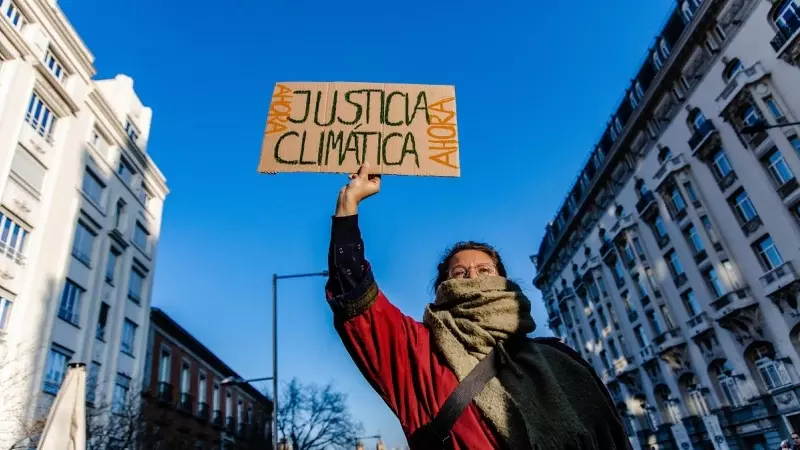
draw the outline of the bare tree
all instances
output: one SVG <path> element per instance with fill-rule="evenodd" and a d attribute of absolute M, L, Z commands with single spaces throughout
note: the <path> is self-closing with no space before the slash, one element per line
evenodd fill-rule
<path fill-rule="evenodd" d="M 277 417 L 279 433 L 292 444 L 292 450 L 310 450 L 351 449 L 363 427 L 352 418 L 346 403 L 347 395 L 335 390 L 332 384 L 321 386 L 314 384 L 303 384 L 294 378 L 282 391 Z"/>
<path fill-rule="evenodd" d="M 146 409 L 142 401 L 141 393 L 130 389 L 123 398 L 118 398 L 108 402 L 98 402 L 96 406 L 87 409 L 87 443 L 86 450 L 132 450 L 145 448 L 146 432 Z"/>

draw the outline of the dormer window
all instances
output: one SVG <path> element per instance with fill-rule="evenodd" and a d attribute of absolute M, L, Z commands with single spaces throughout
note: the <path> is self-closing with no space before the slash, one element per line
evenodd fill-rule
<path fill-rule="evenodd" d="M 723 72 L 723 80 L 726 82 L 730 81 L 738 72 L 744 70 L 744 66 L 739 58 L 735 58 L 727 64 Z"/>
<path fill-rule="evenodd" d="M 22 29 L 28 22 L 27 18 L 23 15 L 16 3 L 12 0 L 2 7 L 6 11 L 1 11 L 6 17 L 13 27 L 19 31 L 23 30 Z"/>
<path fill-rule="evenodd" d="M 653 64 L 656 70 L 660 70 L 663 66 L 663 64 L 660 56 L 658 52 L 657 51 L 653 53 L 652 58 Z"/>
<path fill-rule="evenodd" d="M 47 68 L 55 77 L 60 83 L 63 83 L 65 79 L 67 74 L 59 58 L 53 53 L 52 49 L 48 49 L 44 59 L 44 63 Z"/>
<path fill-rule="evenodd" d="M 665 39 L 661 39 L 659 47 L 661 54 L 664 59 L 668 58 L 670 54 L 670 49 Z"/>
<path fill-rule="evenodd" d="M 706 119 L 702 112 L 697 108 L 694 108 L 690 114 L 687 121 L 690 127 L 695 131 L 700 131 L 703 127 L 706 122 Z"/>
<path fill-rule="evenodd" d="M 139 132 L 135 125 L 128 119 L 125 126 L 125 132 L 129 139 L 132 143 L 136 144 L 139 136 Z"/>
<path fill-rule="evenodd" d="M 684 20 L 687 24 L 690 23 L 694 15 L 694 11 L 692 5 L 691 5 L 689 0 L 685 0 L 682 4 L 681 9 Z"/>

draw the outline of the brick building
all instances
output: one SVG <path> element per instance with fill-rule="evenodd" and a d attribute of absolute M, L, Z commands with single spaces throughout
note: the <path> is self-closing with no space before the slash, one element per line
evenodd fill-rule
<path fill-rule="evenodd" d="M 143 398 L 146 410 L 147 436 L 153 449 L 190 449 L 194 450 L 257 449 L 271 449 L 270 422 L 273 402 L 249 384 L 235 385 L 223 385 L 223 380 L 230 377 L 239 378 L 238 374 L 159 308 L 152 308 L 147 358 L 144 379 Z"/>

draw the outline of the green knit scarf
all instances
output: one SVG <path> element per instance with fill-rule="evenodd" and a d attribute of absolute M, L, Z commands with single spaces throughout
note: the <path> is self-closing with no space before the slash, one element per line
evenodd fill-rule
<path fill-rule="evenodd" d="M 492 379 L 474 401 L 505 449 L 527 449 L 546 450 L 577 449 L 608 450 L 617 448 L 612 428 L 615 414 L 589 370 L 562 352 L 549 346 L 529 341 L 498 376 Z M 435 347 L 460 381 L 499 343 L 515 335 L 525 335 L 535 330 L 535 323 L 531 315 L 531 304 L 518 285 L 502 277 L 447 280 L 439 287 L 435 303 L 426 308 L 424 323 L 431 331 Z"/>

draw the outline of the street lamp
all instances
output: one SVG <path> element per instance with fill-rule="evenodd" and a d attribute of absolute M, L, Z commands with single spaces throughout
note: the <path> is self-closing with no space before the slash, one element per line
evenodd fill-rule
<path fill-rule="evenodd" d="M 800 122 L 796 122 L 779 124 L 770 125 L 764 121 L 759 121 L 751 125 L 745 127 L 740 131 L 744 134 L 755 134 L 763 132 L 769 129 L 786 127 L 791 126 L 800 125 Z"/>
<path fill-rule="evenodd" d="M 249 379 L 246 380 L 238 377 L 231 376 L 226 378 L 221 381 L 221 385 L 239 385 L 246 384 L 254 382 L 263 381 L 268 381 L 273 379 L 273 377 L 268 377 Z"/>
<path fill-rule="evenodd" d="M 328 277 L 329 273 L 325 270 L 320 272 L 289 275 L 283 275 L 273 274 L 272 278 L 273 298 L 273 374 L 272 378 L 273 384 L 273 408 L 272 431 L 273 450 L 277 450 L 278 446 L 278 429 L 277 425 L 278 403 L 278 367 L 277 363 L 278 359 L 277 311 L 277 290 L 278 280 L 285 279 L 305 278 L 314 277 Z"/>

